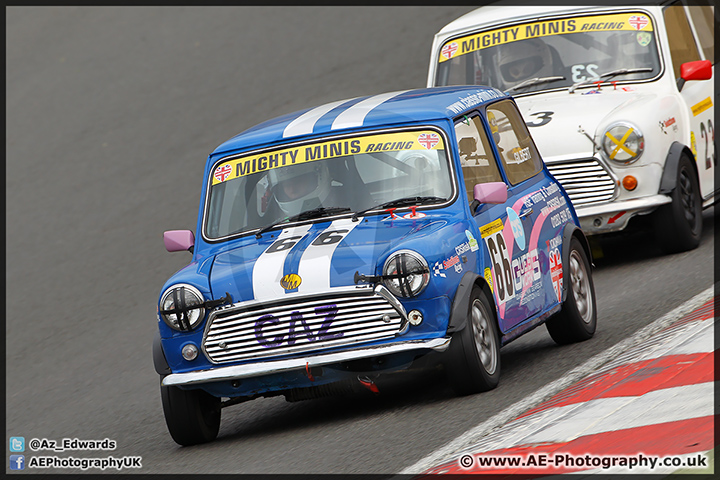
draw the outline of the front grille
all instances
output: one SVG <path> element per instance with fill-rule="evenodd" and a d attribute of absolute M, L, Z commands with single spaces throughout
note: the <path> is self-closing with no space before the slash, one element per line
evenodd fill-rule
<path fill-rule="evenodd" d="M 403 315 L 383 296 L 370 289 L 346 289 L 336 293 L 312 296 L 296 297 L 265 303 L 252 302 L 215 311 L 210 315 L 203 340 L 203 349 L 210 360 L 215 363 L 224 363 L 261 357 L 265 358 L 392 338 L 402 330 L 406 322 Z"/>
<path fill-rule="evenodd" d="M 606 169 L 596 159 L 585 159 L 551 164 L 547 164 L 548 169 L 565 189 L 574 207 L 608 202 L 616 197 L 616 183 Z"/>

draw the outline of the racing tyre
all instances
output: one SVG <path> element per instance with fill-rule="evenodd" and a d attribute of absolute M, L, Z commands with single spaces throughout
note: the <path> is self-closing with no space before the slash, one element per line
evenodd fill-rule
<path fill-rule="evenodd" d="M 453 334 L 446 363 L 448 379 L 454 390 L 460 395 L 466 395 L 490 390 L 496 387 L 499 381 L 500 373 L 500 344 L 495 321 L 494 310 L 485 292 L 480 287 L 474 286 L 472 292 L 465 327 Z"/>
<path fill-rule="evenodd" d="M 672 203 L 664 205 L 657 210 L 653 216 L 655 236 L 661 249 L 667 253 L 675 253 L 694 249 L 699 245 L 702 228 L 702 204 L 697 177 L 689 157 L 683 155 L 680 160 L 677 171 L 676 186 L 671 195 Z"/>
<path fill-rule="evenodd" d="M 572 238 L 571 242 L 567 268 L 563 268 L 564 278 L 568 283 L 567 297 L 560 312 L 546 322 L 546 326 L 552 339 L 558 344 L 566 344 L 588 340 L 593 336 L 596 329 L 597 317 L 594 287 L 590 266 L 586 253 L 576 238 Z"/>
<path fill-rule="evenodd" d="M 175 442 L 184 446 L 188 446 L 212 441 L 217 437 L 220 425 L 221 411 L 221 399 L 211 395 L 200 389 L 184 390 L 177 387 L 161 385 L 161 395 L 165 419 L 170 434 Z"/>

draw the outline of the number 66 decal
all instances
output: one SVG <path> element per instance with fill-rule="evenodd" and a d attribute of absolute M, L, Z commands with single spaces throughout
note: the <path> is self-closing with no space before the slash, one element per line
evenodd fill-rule
<path fill-rule="evenodd" d="M 492 261 L 492 269 L 495 279 L 495 291 L 497 295 L 498 304 L 504 304 L 508 299 L 513 298 L 515 293 L 511 267 L 505 242 L 503 235 L 503 229 L 486 237 L 485 239 Z"/>
<path fill-rule="evenodd" d="M 350 230 L 344 229 L 342 230 L 326 231 L 317 236 L 317 237 L 311 244 L 311 246 L 326 246 L 335 244 L 340 242 L 349 231 Z M 269 247 L 266 251 L 266 253 L 273 253 L 291 249 L 304 237 L 300 236 L 294 236 L 290 237 L 285 237 L 278 240 Z"/>

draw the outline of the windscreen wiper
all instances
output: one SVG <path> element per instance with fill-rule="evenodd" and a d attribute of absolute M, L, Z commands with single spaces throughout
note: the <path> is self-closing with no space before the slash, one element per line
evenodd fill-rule
<path fill-rule="evenodd" d="M 563 76 L 549 76 L 547 77 L 536 77 L 528 79 L 516 85 L 505 90 L 507 92 L 513 91 L 517 89 L 531 86 L 543 83 L 547 83 L 567 79 Z"/>
<path fill-rule="evenodd" d="M 262 234 L 272 229 L 285 222 L 292 222 L 312 219 L 351 211 L 350 207 L 321 207 L 323 206 L 305 211 L 295 215 L 283 218 L 264 227 L 256 233 L 256 238 L 261 238 Z"/>
<path fill-rule="evenodd" d="M 359 217 L 364 215 L 368 212 L 374 210 L 381 210 L 395 207 L 399 207 L 411 205 L 417 205 L 438 203 L 446 200 L 445 198 L 434 196 L 410 196 L 386 202 L 385 203 L 355 212 L 352 217 L 353 222 L 357 221 Z"/>
<path fill-rule="evenodd" d="M 619 75 L 636 73 L 651 72 L 653 69 L 649 67 L 643 67 L 641 68 L 630 68 L 632 69 L 623 68 L 614 70 L 601 75 L 598 78 L 585 80 L 578 82 L 574 84 L 569 88 L 568 93 L 573 93 L 577 88 L 582 86 L 600 82 L 604 79 L 612 78 Z"/>

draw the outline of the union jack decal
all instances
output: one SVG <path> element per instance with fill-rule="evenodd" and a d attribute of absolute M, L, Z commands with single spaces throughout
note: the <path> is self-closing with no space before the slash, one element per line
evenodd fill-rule
<path fill-rule="evenodd" d="M 230 165 L 226 164 L 226 165 L 217 168 L 214 173 L 214 177 L 219 181 L 224 182 L 232 171 L 232 167 Z"/>
<path fill-rule="evenodd" d="M 629 18 L 628 23 L 636 29 L 636 30 L 640 30 L 646 26 L 649 22 L 648 16 L 640 15 L 634 15 Z"/>
<path fill-rule="evenodd" d="M 429 134 L 423 133 L 418 138 L 418 142 L 422 145 L 428 150 L 433 148 L 439 143 L 439 139 L 438 135 L 433 133 Z"/>
<path fill-rule="evenodd" d="M 452 58 L 458 49 L 458 46 L 456 42 L 452 42 L 452 43 L 446 45 L 442 48 L 441 52 L 444 57 L 448 59 Z"/>

